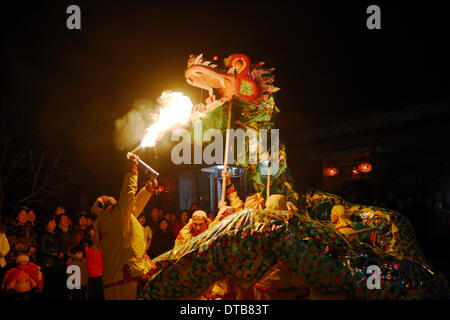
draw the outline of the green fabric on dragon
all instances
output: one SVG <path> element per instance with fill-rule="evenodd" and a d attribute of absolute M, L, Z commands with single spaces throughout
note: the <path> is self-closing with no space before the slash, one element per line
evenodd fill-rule
<path fill-rule="evenodd" d="M 199 297 L 216 281 L 227 278 L 237 283 L 255 284 L 273 266 L 280 261 L 284 262 L 293 274 L 299 275 L 305 284 L 325 294 L 342 294 L 352 299 L 432 299 L 448 297 L 448 285 L 442 275 L 425 263 L 419 252 L 415 252 L 416 258 L 403 255 L 405 248 L 398 247 L 392 252 L 386 252 L 379 248 L 343 235 L 335 231 L 332 224 L 311 219 L 301 214 L 295 214 L 285 211 L 255 210 L 250 209 L 238 212 L 226 218 L 218 224 L 185 244 L 154 259 L 157 266 L 152 277 L 141 284 L 138 299 L 182 299 Z M 381 290 L 368 290 L 366 283 L 368 276 L 366 270 L 369 265 L 377 265 L 381 271 Z M 405 238 L 416 242 L 400 232 L 399 239 Z"/>

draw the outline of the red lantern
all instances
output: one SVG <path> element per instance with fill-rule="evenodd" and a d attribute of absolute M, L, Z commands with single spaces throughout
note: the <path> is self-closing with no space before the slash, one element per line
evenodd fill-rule
<path fill-rule="evenodd" d="M 157 189 L 157 190 L 159 193 L 164 192 L 165 189 L 164 186 L 159 186 Z"/>
<path fill-rule="evenodd" d="M 368 173 L 372 171 L 372 165 L 369 163 L 365 162 L 360 164 L 359 163 L 358 169 L 359 171 L 364 173 Z"/>
<path fill-rule="evenodd" d="M 325 174 L 329 176 L 334 176 L 338 174 L 339 170 L 337 168 L 331 167 L 330 168 L 326 168 L 325 170 Z"/>
<path fill-rule="evenodd" d="M 352 170 L 352 174 L 354 175 L 358 175 L 359 174 L 359 170 L 357 168 L 353 168 Z"/>

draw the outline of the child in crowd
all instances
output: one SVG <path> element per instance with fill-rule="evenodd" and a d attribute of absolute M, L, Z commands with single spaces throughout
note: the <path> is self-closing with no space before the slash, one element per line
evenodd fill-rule
<path fill-rule="evenodd" d="M 69 295 L 69 300 L 85 300 L 86 288 L 88 280 L 88 273 L 87 269 L 86 260 L 84 257 L 83 250 L 80 246 L 75 246 L 71 251 L 71 257 L 67 261 L 67 267 L 74 265 L 78 266 L 80 270 L 80 280 L 81 288 L 74 288 L 70 290 Z"/>
<path fill-rule="evenodd" d="M 33 292 L 38 292 L 42 291 L 43 285 L 43 277 L 39 266 L 29 261 L 29 256 L 22 253 L 17 256 L 16 260 L 17 266 L 7 271 L 2 282 L 1 290 L 7 293 L 13 300 L 30 300 Z"/>
<path fill-rule="evenodd" d="M 97 248 L 93 243 L 92 239 L 94 239 L 95 230 L 91 225 L 88 229 L 88 233 L 91 240 L 89 242 L 85 248 L 85 253 L 87 269 L 88 274 L 87 295 L 87 300 L 104 300 L 103 291 L 102 275 L 103 273 L 102 252 L 101 248 Z"/>

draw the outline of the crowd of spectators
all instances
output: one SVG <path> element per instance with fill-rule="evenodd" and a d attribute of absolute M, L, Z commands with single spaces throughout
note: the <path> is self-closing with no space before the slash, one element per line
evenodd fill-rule
<path fill-rule="evenodd" d="M 103 300 L 102 269 L 103 271 L 101 248 L 97 248 L 94 244 L 95 229 L 93 225 L 94 216 L 84 211 L 79 212 L 75 215 L 70 215 L 63 206 L 57 206 L 53 213 L 45 218 L 39 216 L 33 208 L 22 207 L 7 221 L 0 221 L 0 278 L 1 284 L 0 299 L 23 300 Z M 188 222 L 193 212 L 198 210 L 198 205 L 194 203 L 189 210 L 182 210 L 178 215 L 172 212 L 165 212 L 158 208 L 154 207 L 139 216 L 138 220 L 142 226 L 147 244 L 147 255 L 152 259 L 173 248 L 177 236 L 180 231 Z M 68 279 L 73 269 L 69 266 L 77 266 L 80 271 L 80 281 L 79 286 L 69 288 Z M 41 286 L 27 274 L 27 266 L 38 266 L 43 279 Z M 26 273 L 29 284 L 25 293 L 21 282 L 23 277 L 17 277 L 17 271 Z"/>

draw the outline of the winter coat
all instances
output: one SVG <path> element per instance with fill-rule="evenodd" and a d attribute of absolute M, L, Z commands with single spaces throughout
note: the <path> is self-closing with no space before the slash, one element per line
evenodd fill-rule
<path fill-rule="evenodd" d="M 53 268 L 62 269 L 64 266 L 64 258 L 57 258 L 61 252 L 65 253 L 65 246 L 58 233 L 56 232 L 49 232 L 48 230 L 44 230 L 41 236 L 39 251 L 39 258 L 40 262 L 39 265 L 44 268 Z"/>
<path fill-rule="evenodd" d="M 74 230 L 70 225 L 66 231 L 64 231 L 61 227 L 57 226 L 55 232 L 59 237 L 62 241 L 64 248 L 63 253 L 64 251 L 65 256 L 68 256 L 70 251 L 74 246 L 75 248 L 75 237 Z"/>
<path fill-rule="evenodd" d="M 17 221 L 12 221 L 7 227 L 6 235 L 8 239 L 10 246 L 10 251 L 7 256 L 7 263 L 12 266 L 16 265 L 16 257 L 20 254 L 28 254 L 31 247 L 37 248 L 37 242 L 35 237 L 34 237 L 29 224 L 21 225 L 16 222 Z"/>
<path fill-rule="evenodd" d="M 93 278 L 102 276 L 103 272 L 102 251 L 101 249 L 97 250 L 94 246 L 90 246 L 85 248 L 85 254 L 87 267 L 88 275 L 89 278 Z"/>
<path fill-rule="evenodd" d="M 43 286 L 43 276 L 40 270 L 40 267 L 35 264 L 29 262 L 24 265 L 18 265 L 15 267 L 8 270 L 3 279 L 2 284 L 2 290 L 7 291 L 11 290 L 19 292 L 27 292 L 34 288 L 38 288 L 38 290 L 42 290 Z"/>

